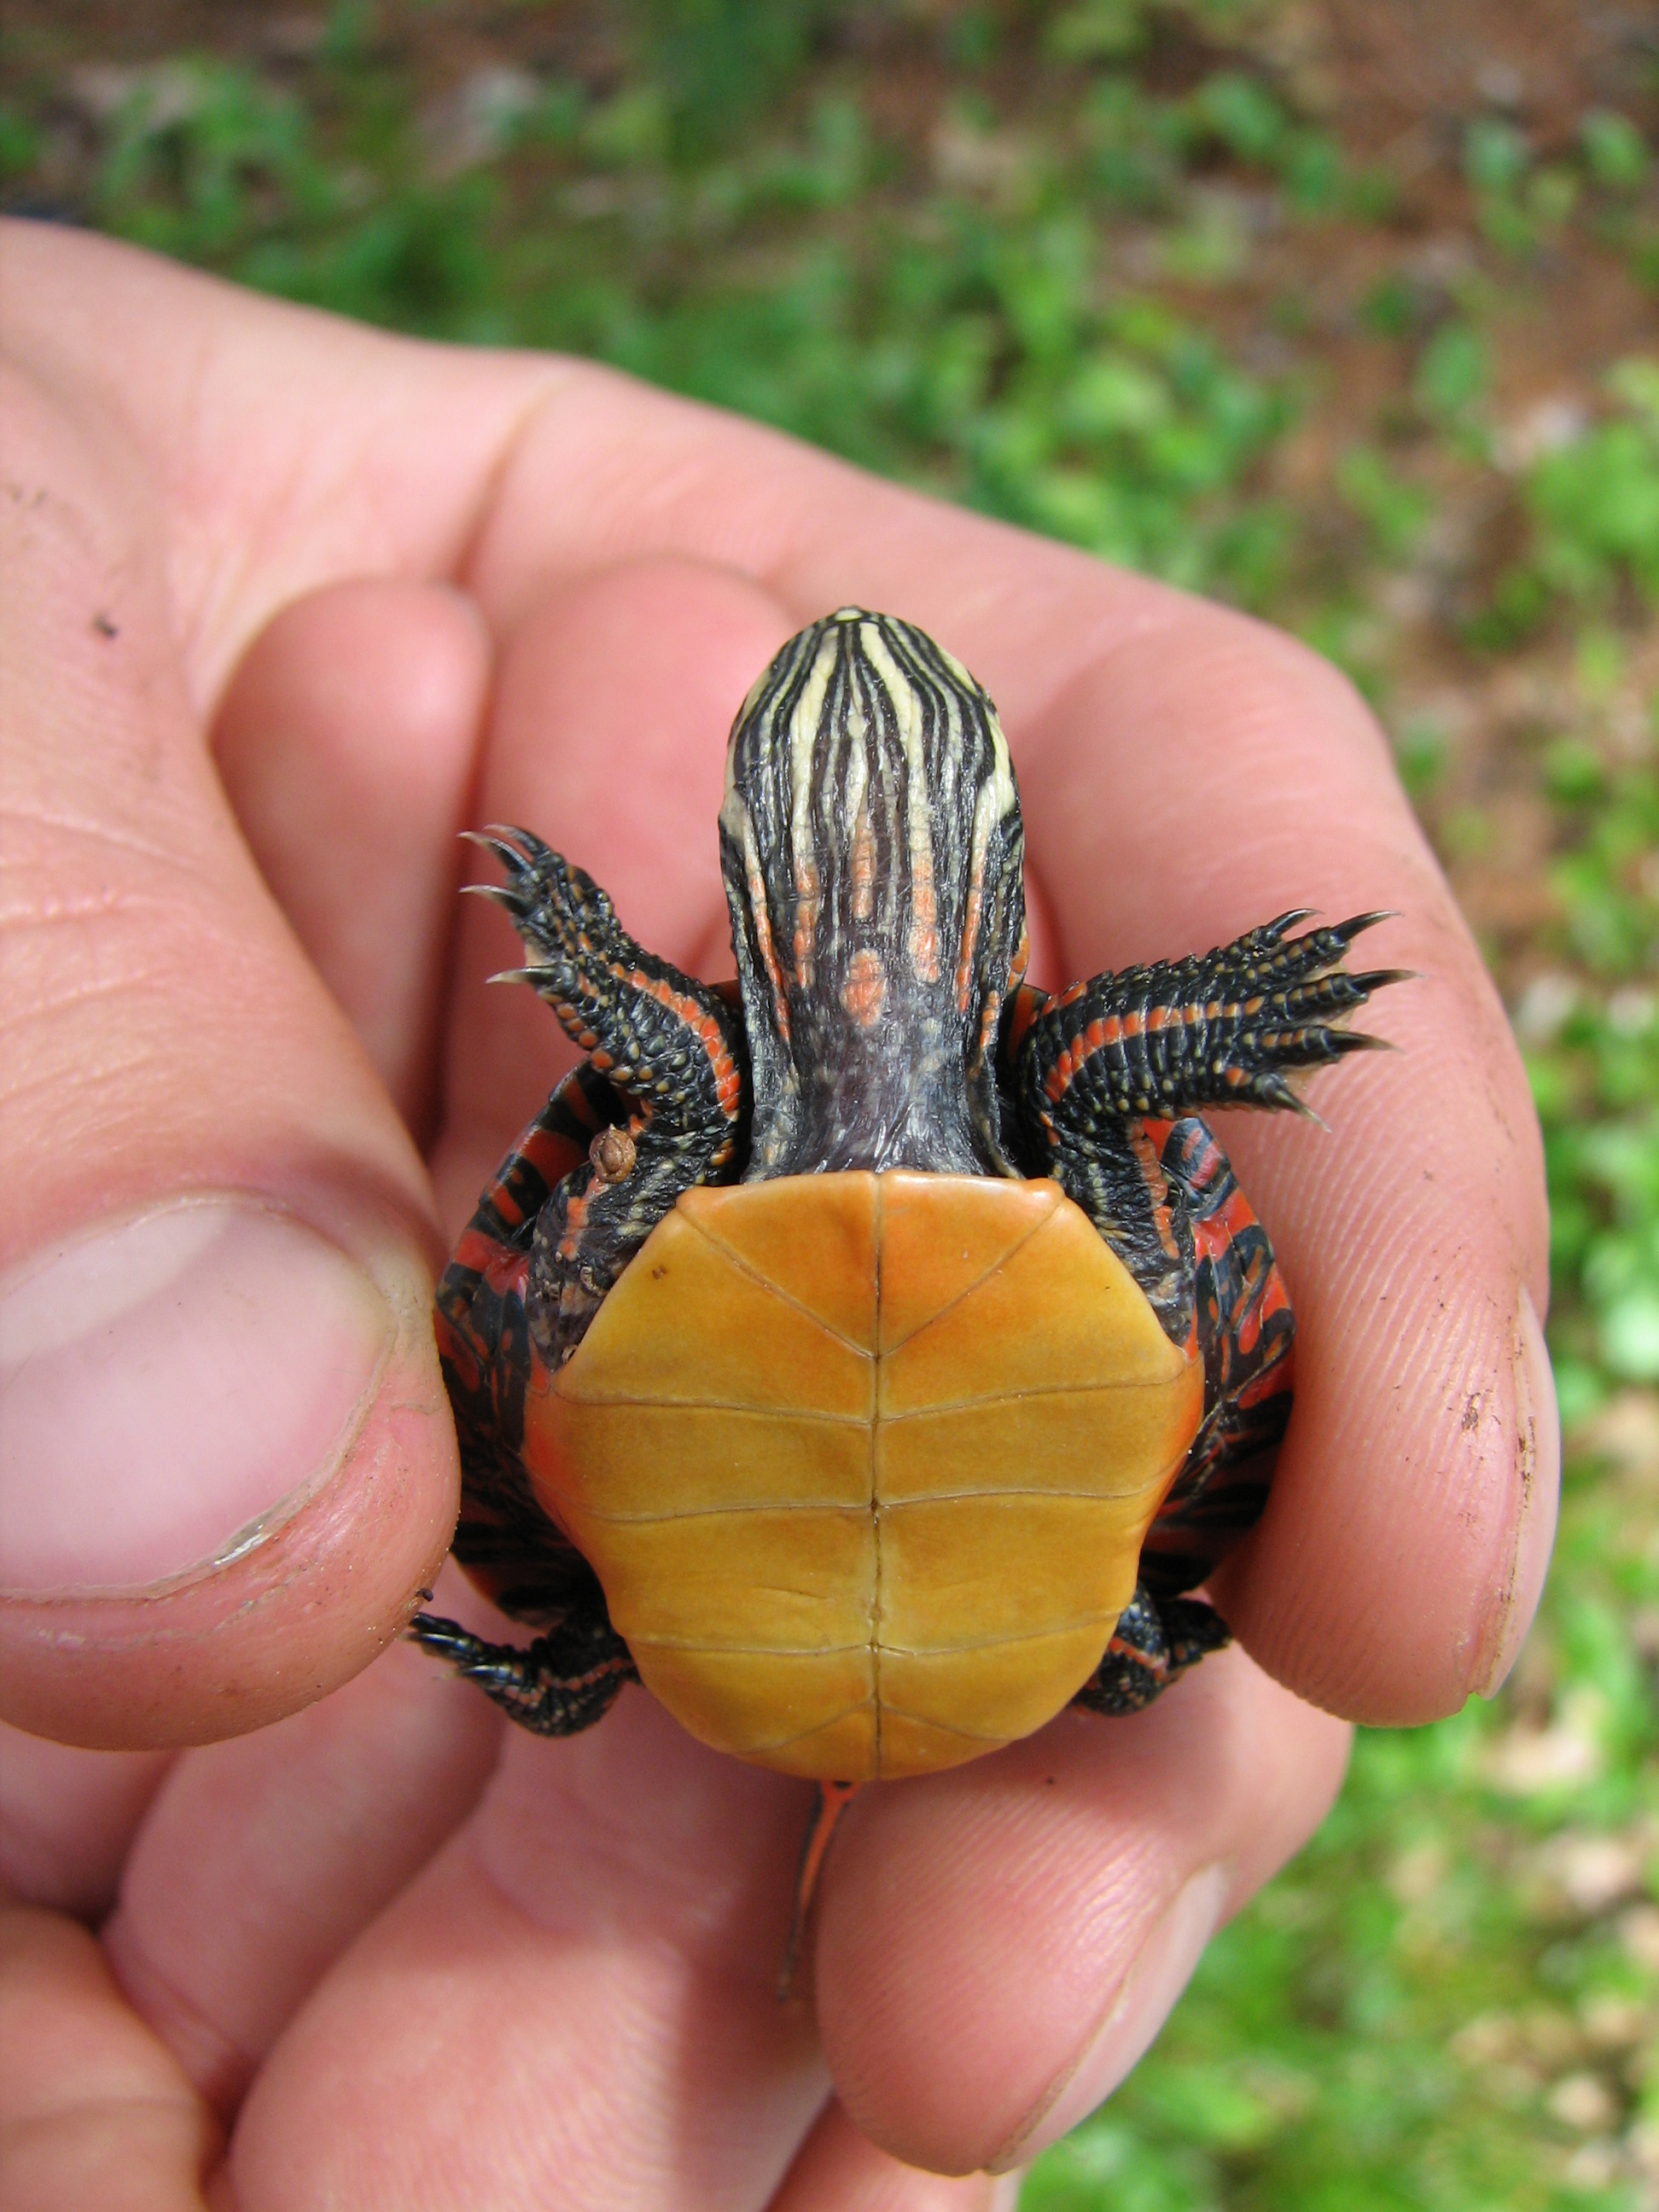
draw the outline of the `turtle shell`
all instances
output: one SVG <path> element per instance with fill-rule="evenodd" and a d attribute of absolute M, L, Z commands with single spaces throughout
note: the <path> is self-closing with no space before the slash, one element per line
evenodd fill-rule
<path fill-rule="evenodd" d="M 699 1739 L 749 1760 L 820 1780 L 889 1778 L 950 1767 L 1030 1734 L 1061 1709 L 1093 1672 L 1135 1583 L 1141 1541 L 1197 1431 L 1204 1401 L 1202 1363 L 1169 1339 L 1132 1275 L 1055 1183 L 893 1171 L 830 1174 L 684 1192 L 611 1290 L 572 1359 L 533 1382 L 526 1407 L 525 1459 L 540 1503 L 592 1562 L 645 1686 Z"/>

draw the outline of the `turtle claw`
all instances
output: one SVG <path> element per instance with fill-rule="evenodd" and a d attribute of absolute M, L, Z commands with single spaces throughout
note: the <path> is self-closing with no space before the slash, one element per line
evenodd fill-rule
<path fill-rule="evenodd" d="M 1261 933 L 1266 939 L 1273 942 L 1280 940 L 1292 928 L 1301 922 L 1316 917 L 1318 910 L 1314 908 L 1295 908 L 1284 912 L 1266 926 Z"/>
<path fill-rule="evenodd" d="M 491 823 L 480 831 L 461 831 L 463 839 L 495 855 L 514 878 L 535 871 L 541 862 L 552 856 L 550 848 L 532 832 L 513 825 Z"/>
<path fill-rule="evenodd" d="M 556 980 L 553 970 L 543 966 L 526 966 L 496 972 L 485 980 L 490 984 L 524 983 L 540 992 L 552 986 Z"/>
<path fill-rule="evenodd" d="M 1388 920 L 1398 918 L 1398 909 L 1377 909 L 1361 914 L 1334 927 L 1329 934 L 1341 939 L 1345 946 L 1364 932 Z"/>
<path fill-rule="evenodd" d="M 524 901 L 521 894 L 510 887 L 490 884 L 470 884 L 461 887 L 464 895 L 478 896 L 496 905 L 515 917 L 524 911 Z"/>
<path fill-rule="evenodd" d="M 1330 1041 L 1333 1048 L 1338 1054 L 1362 1051 L 1395 1052 L 1400 1049 L 1392 1041 L 1367 1033 L 1342 1030 L 1334 1030 Z"/>

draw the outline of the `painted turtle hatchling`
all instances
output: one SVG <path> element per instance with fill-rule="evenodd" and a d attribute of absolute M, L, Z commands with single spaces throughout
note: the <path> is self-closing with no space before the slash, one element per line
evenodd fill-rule
<path fill-rule="evenodd" d="M 410 1631 L 532 1731 L 565 1735 L 598 1722 L 625 1681 L 640 1680 L 702 1741 L 821 1785 L 803 1874 L 802 1904 L 849 1785 L 947 1768 L 1030 1733 L 1072 1702 L 1109 1715 L 1139 1710 L 1228 1633 L 1194 1589 L 1261 1511 L 1291 1401 L 1292 1316 L 1270 1245 L 1198 1109 L 1299 1107 L 1290 1078 L 1377 1042 L 1339 1026 L 1396 971 L 1346 974 L 1340 963 L 1375 914 L 1292 936 L 1293 911 L 1206 955 L 1102 975 L 1052 998 L 1026 984 L 1022 817 L 1009 751 L 988 696 L 951 655 L 906 621 L 844 608 L 787 643 L 744 702 L 730 739 L 719 839 L 738 975 L 734 987 L 706 986 L 636 944 L 594 882 L 523 829 L 488 835 L 508 880 L 484 890 L 507 910 L 530 954 L 521 971 L 586 1055 L 520 1139 L 479 1202 L 437 1292 L 437 1334 L 465 1469 L 455 1555 L 503 1612 L 538 1632 L 526 1647 L 490 1644 L 428 1613 Z"/>

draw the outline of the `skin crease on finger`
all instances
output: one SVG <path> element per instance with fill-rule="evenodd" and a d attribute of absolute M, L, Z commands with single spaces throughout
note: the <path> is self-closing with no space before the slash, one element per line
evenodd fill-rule
<path fill-rule="evenodd" d="M 203 2188 L 222 2154 L 222 2132 L 164 2045 L 126 2007 L 91 1936 L 63 1916 L 0 1899 L 0 2202 L 15 2212 L 204 2212 Z"/>
<path fill-rule="evenodd" d="M 768 2208 L 768 2212 L 1015 2212 L 1021 2183 L 1018 2174 L 953 2178 L 925 2173 L 895 2160 L 876 2148 L 854 2127 L 840 2101 L 832 2100 L 823 2110 Z"/>

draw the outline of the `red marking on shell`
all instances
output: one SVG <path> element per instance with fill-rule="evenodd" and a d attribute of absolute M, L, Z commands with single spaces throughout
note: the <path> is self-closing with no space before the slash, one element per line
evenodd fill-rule
<path fill-rule="evenodd" d="M 452 1255 L 451 1264 L 483 1273 L 501 1247 L 498 1240 L 473 1224 L 469 1224 L 458 1241 Z"/>
<path fill-rule="evenodd" d="M 482 1386 L 483 1362 L 477 1349 L 448 1322 L 441 1311 L 434 1318 L 434 1334 L 441 1355 L 456 1372 L 465 1390 L 470 1394 L 477 1392 Z"/>
<path fill-rule="evenodd" d="M 861 1028 L 872 1028 L 878 1021 L 885 1003 L 887 981 L 880 957 L 871 948 L 862 948 L 853 955 L 841 994 L 842 1005 L 852 1020 Z"/>

